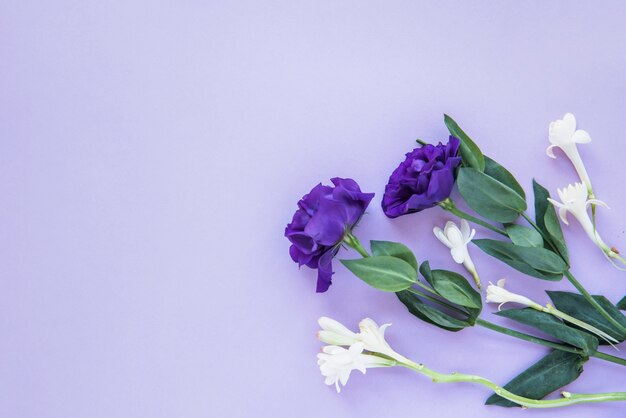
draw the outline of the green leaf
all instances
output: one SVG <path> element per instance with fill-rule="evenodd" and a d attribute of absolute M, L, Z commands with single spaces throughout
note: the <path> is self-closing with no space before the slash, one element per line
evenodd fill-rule
<path fill-rule="evenodd" d="M 514 244 L 519 246 L 528 247 L 543 247 L 543 239 L 541 235 L 536 230 L 526 227 L 519 225 L 513 224 L 505 225 L 505 229 L 509 237 Z"/>
<path fill-rule="evenodd" d="M 536 247 L 523 247 L 508 242 L 486 239 L 479 239 L 471 241 L 475 244 L 484 252 L 504 262 L 519 271 L 528 275 L 545 280 L 556 281 L 560 280 L 568 267 L 559 256 L 544 248 Z"/>
<path fill-rule="evenodd" d="M 460 152 L 464 165 L 472 167 L 481 172 L 485 170 L 485 159 L 480 149 L 449 115 L 444 115 L 444 122 L 448 129 L 451 135 L 456 137 L 461 141 L 460 146 Z"/>
<path fill-rule="evenodd" d="M 546 291 L 557 309 L 605 332 L 619 341 L 626 341 L 626 335 L 614 326 L 603 316 L 581 295 L 569 292 L 557 291 Z M 619 323 L 626 327 L 626 317 L 607 299 L 603 296 L 592 296 L 606 312 Z"/>
<path fill-rule="evenodd" d="M 512 189 L 517 193 L 524 199 L 526 198 L 525 192 L 524 190 L 512 174 L 502 166 L 492 159 L 484 155 L 485 161 L 485 166 L 484 173 L 488 175 L 496 180 Z"/>
<path fill-rule="evenodd" d="M 525 211 L 527 207 L 525 199 L 512 189 L 504 184 L 489 176 L 472 168 L 464 167 L 459 169 L 457 180 L 457 186 L 461 195 L 468 205 L 476 212 L 484 217 L 497 222 L 506 223 L 513 222 Z"/>
<path fill-rule="evenodd" d="M 432 270 L 431 284 L 437 293 L 448 301 L 458 305 L 470 308 L 479 309 L 483 308 L 480 294 L 473 288 L 463 276 L 457 273 L 445 270 Z"/>
<path fill-rule="evenodd" d="M 392 292 L 396 292 L 406 289 L 416 282 L 416 274 L 414 268 L 407 262 L 395 257 L 389 256 L 375 256 L 358 259 L 340 261 L 354 274 L 370 285 L 380 290 Z"/>
<path fill-rule="evenodd" d="M 511 309 L 497 312 L 496 315 L 502 316 L 523 324 L 536 328 L 543 332 L 556 338 L 563 342 L 583 350 L 586 355 L 591 355 L 597 350 L 598 344 L 598 339 L 592 335 L 567 325 L 553 316 L 547 313 L 538 311 L 531 308 L 526 308 L 522 309 Z"/>
<path fill-rule="evenodd" d="M 589 359 L 576 354 L 563 351 L 555 350 L 539 361 L 505 385 L 504 388 L 518 395 L 533 399 L 541 399 L 553 392 L 563 387 L 577 379 L 583 371 L 583 364 Z M 519 405 L 507 400 L 496 394 L 487 399 L 486 405 L 496 405 L 504 407 L 519 407 Z"/>
<path fill-rule="evenodd" d="M 433 307 L 429 306 L 424 303 L 414 294 L 407 290 L 395 293 L 398 298 L 407 308 L 411 314 L 424 321 L 446 330 L 456 332 L 470 325 L 467 321 L 463 321 L 453 317 Z"/>
<path fill-rule="evenodd" d="M 419 271 L 421 274 L 425 279 L 431 286 L 433 285 L 432 278 L 432 272 L 428 261 L 424 261 L 420 266 Z"/>
<path fill-rule="evenodd" d="M 626 296 L 625 296 L 617 303 L 616 307 L 621 310 L 626 310 Z"/>
<path fill-rule="evenodd" d="M 554 206 L 546 199 L 551 196 L 547 189 L 546 189 L 533 179 L 533 188 L 535 199 L 535 215 L 537 226 L 541 229 L 543 233 L 550 241 L 566 262 L 569 263 L 569 258 L 567 246 L 563 234 Z"/>
<path fill-rule="evenodd" d="M 403 260 L 413 267 L 416 275 L 418 270 L 418 262 L 413 252 L 407 247 L 401 243 L 386 241 L 378 241 L 372 240 L 370 243 L 372 254 L 375 256 L 383 256 L 385 255 L 395 257 Z"/>

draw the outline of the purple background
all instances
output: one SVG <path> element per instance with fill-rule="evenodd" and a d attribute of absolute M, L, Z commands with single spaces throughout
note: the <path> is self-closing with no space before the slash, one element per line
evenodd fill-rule
<path fill-rule="evenodd" d="M 623 2 L 413 2 L 44 1 L 4 0 L 0 6 L 0 417 L 183 417 L 324 416 L 555 417 L 624 416 L 625 404 L 595 405 L 556 411 L 505 410 L 481 405 L 490 392 L 470 384 L 436 385 L 406 370 L 389 369 L 354 375 L 340 396 L 324 384 L 315 363 L 317 318 L 326 314 L 353 326 L 365 316 L 394 324 L 387 335 L 397 350 L 440 371 L 476 372 L 503 384 L 547 351 L 479 328 L 449 334 L 412 318 L 394 296 L 371 289 L 337 265 L 334 284 L 327 294 L 314 294 L 315 272 L 292 264 L 282 234 L 299 198 L 317 182 L 348 175 L 378 194 L 357 232 L 361 239 L 401 240 L 434 266 L 459 270 L 430 231 L 449 217 L 438 209 L 392 221 L 385 218 L 378 206 L 387 177 L 418 137 L 434 141 L 447 137 L 441 114 L 450 113 L 490 155 L 508 167 L 529 191 L 533 175 L 552 190 L 577 179 L 567 160 L 546 158 L 547 124 L 571 110 L 595 141 L 581 148 L 597 192 L 613 209 L 600 211 L 599 228 L 608 243 L 625 249 L 624 120 L 626 109 L 626 7 Z M 616 272 L 575 224 L 566 229 L 574 271 L 590 290 L 619 299 L 626 291 L 626 273 Z M 506 276 L 512 289 L 545 301 L 544 289 L 570 289 L 567 283 L 548 283 L 526 277 L 470 248 L 484 282 Z M 625 368 L 591 359 L 582 378 L 567 388 L 579 392 L 626 390 Z M 498 322 L 489 306 L 483 316 Z"/>

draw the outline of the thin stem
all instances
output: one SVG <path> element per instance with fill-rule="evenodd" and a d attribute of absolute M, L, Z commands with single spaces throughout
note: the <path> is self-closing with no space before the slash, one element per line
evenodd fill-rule
<path fill-rule="evenodd" d="M 593 357 L 604 360 L 612 362 L 617 364 L 626 365 L 626 359 L 624 359 L 611 355 L 598 351 L 596 351 L 593 355 Z"/>
<path fill-rule="evenodd" d="M 530 335 L 507 328 L 498 325 L 488 321 L 478 318 L 476 324 L 485 328 L 516 338 L 562 351 L 565 351 L 577 354 L 583 355 L 585 354 L 581 350 L 565 345 L 559 344 L 554 342 Z"/>
<path fill-rule="evenodd" d="M 579 349 L 569 346 L 557 343 L 537 337 L 513 330 L 506 328 L 485 320 L 478 318 L 476 324 L 485 328 L 516 338 L 531 342 L 551 348 L 576 354 L 583 356 L 589 355 Z M 600 359 L 625 366 L 626 366 L 626 359 L 624 359 L 597 351 L 590 356 Z"/>
<path fill-rule="evenodd" d="M 561 392 L 563 398 L 550 400 L 537 400 L 524 397 L 515 394 L 509 391 L 489 380 L 480 376 L 457 373 L 446 374 L 440 373 L 428 368 L 422 364 L 419 364 L 407 359 L 397 363 L 398 365 L 415 371 L 432 379 L 433 382 L 438 383 L 468 382 L 488 387 L 498 395 L 519 405 L 529 408 L 553 408 L 585 403 L 609 402 L 614 401 L 626 401 L 626 392 L 616 392 L 593 394 L 574 394 L 567 392 Z"/>
<path fill-rule="evenodd" d="M 603 331 L 587 323 L 569 315 L 555 308 L 549 303 L 543 311 L 561 319 L 567 322 L 571 323 L 596 335 L 603 339 L 610 344 L 615 348 L 614 344 L 619 344 L 619 341 L 610 335 Z"/>
<path fill-rule="evenodd" d="M 623 334 L 626 334 L 626 328 L 608 313 L 586 290 L 578 281 L 572 274 L 569 270 L 564 273 L 566 277 L 570 282 L 598 312 Z"/>
<path fill-rule="evenodd" d="M 582 285 L 572 274 L 569 270 L 565 270 L 564 274 L 568 280 L 598 312 L 622 333 L 626 334 L 626 328 L 611 316 L 589 293 Z M 524 212 L 522 215 L 527 222 L 537 230 L 540 234 L 544 235 L 536 223 Z M 549 239 L 544 240 L 553 248 L 555 253 L 560 255 L 563 261 L 567 262 L 560 253 L 553 245 Z"/>
<path fill-rule="evenodd" d="M 460 218 L 465 219 L 471 222 L 482 226 L 492 231 L 502 235 L 508 237 L 508 234 L 503 230 L 482 220 L 471 215 L 458 209 L 454 203 L 450 198 L 448 198 L 438 204 L 441 207 L 445 210 Z"/>

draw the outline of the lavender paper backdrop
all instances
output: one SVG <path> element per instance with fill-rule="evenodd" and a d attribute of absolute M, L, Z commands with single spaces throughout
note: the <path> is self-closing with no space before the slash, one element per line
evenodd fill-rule
<path fill-rule="evenodd" d="M 282 233 L 299 197 L 315 184 L 334 176 L 351 176 L 378 195 L 357 233 L 363 239 L 401 240 L 436 266 L 457 269 L 430 230 L 448 217 L 438 209 L 390 222 L 378 208 L 386 177 L 418 137 L 433 141 L 446 137 L 441 114 L 451 113 L 488 153 L 511 169 L 529 191 L 533 175 L 552 190 L 576 178 L 565 159 L 547 159 L 547 123 L 571 110 L 595 141 L 580 148 L 598 193 L 614 209 L 600 211 L 600 229 L 609 243 L 626 249 L 626 191 L 624 183 L 626 88 L 626 7 L 622 1 L 437 2 L 293 1 L 0 1 L 0 413 L 2 417 L 348 417 L 622 417 L 625 404 L 585 406 L 556 411 L 505 410 L 481 405 L 489 391 L 469 385 L 436 385 L 405 370 L 377 370 L 354 376 L 340 396 L 324 385 L 315 363 L 317 316 L 330 315 L 351 325 L 366 316 L 393 324 L 388 338 L 399 351 L 442 371 L 478 372 L 503 383 L 545 354 L 543 349 L 474 328 L 453 335 L 413 320 L 392 295 L 374 291 L 338 266 L 333 287 L 324 295 L 314 294 L 315 273 L 290 262 Z M 565 230 L 571 247 L 573 269 L 591 290 L 617 299 L 626 292 L 626 273 L 615 272 L 575 225 Z M 507 276 L 513 290 L 523 290 L 543 301 L 543 289 L 569 289 L 567 283 L 548 283 L 525 277 L 471 249 L 485 281 Z M 625 369 L 591 359 L 582 378 L 568 387 L 572 392 L 626 390 Z"/>

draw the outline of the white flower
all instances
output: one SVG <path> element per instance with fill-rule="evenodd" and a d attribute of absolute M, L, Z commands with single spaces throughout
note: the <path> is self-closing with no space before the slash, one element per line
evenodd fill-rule
<path fill-rule="evenodd" d="M 319 317 L 318 323 L 321 328 L 317 335 L 322 342 L 332 345 L 336 345 L 343 346 L 341 345 L 349 346 L 359 341 L 357 334 L 351 331 L 342 324 L 335 320 L 327 317 Z"/>
<path fill-rule="evenodd" d="M 549 157 L 556 158 L 553 151 L 553 147 L 559 147 L 563 151 L 573 164 L 581 180 L 586 186 L 589 194 L 592 194 L 592 187 L 588 174 L 577 149 L 577 144 L 589 143 L 591 139 L 590 135 L 585 130 L 576 130 L 576 120 L 573 114 L 567 112 L 563 118 L 550 123 L 549 128 L 549 140 L 551 144 L 546 151 Z"/>
<path fill-rule="evenodd" d="M 469 254 L 467 246 L 471 241 L 476 233 L 475 229 L 471 229 L 467 221 L 462 218 L 460 228 L 452 221 L 447 222 L 443 230 L 438 227 L 433 227 L 433 232 L 439 241 L 449 248 L 452 256 L 455 262 L 463 265 L 466 269 L 474 278 L 478 287 L 480 288 L 480 280 L 473 262 Z"/>
<path fill-rule="evenodd" d="M 364 318 L 359 324 L 360 332 L 358 335 L 359 340 L 364 344 L 364 348 L 368 351 L 374 352 L 386 355 L 392 358 L 400 359 L 400 357 L 390 346 L 386 341 L 384 337 L 385 329 L 392 324 L 387 323 L 379 327 L 376 322 L 369 318 Z"/>
<path fill-rule="evenodd" d="M 543 310 L 543 307 L 539 304 L 524 296 L 516 294 L 505 289 L 504 287 L 506 279 L 500 279 L 495 286 L 491 281 L 487 289 L 486 301 L 490 303 L 499 303 L 498 309 L 500 309 L 503 304 L 511 302 L 521 304 L 539 310 Z"/>
<path fill-rule="evenodd" d="M 611 251 L 609 247 L 603 242 L 594 226 L 587 210 L 589 205 L 594 204 L 608 208 L 605 203 L 597 199 L 588 199 L 588 195 L 584 185 L 580 183 L 571 184 L 565 188 L 557 190 L 561 203 L 551 198 L 547 198 L 555 207 L 559 209 L 559 215 L 562 221 L 568 226 L 567 213 L 571 213 L 579 222 L 591 240 L 599 246 L 604 252 Z"/>
<path fill-rule="evenodd" d="M 383 354 L 399 361 L 407 360 L 394 351 L 386 341 L 384 335 L 385 329 L 392 324 L 385 324 L 379 327 L 376 322 L 369 318 L 364 319 L 359 323 L 360 333 L 353 332 L 336 320 L 326 317 L 321 317 L 318 321 L 321 328 L 317 335 L 322 342 L 332 345 L 343 346 L 350 346 L 356 343 L 362 343 L 366 351 Z"/>
<path fill-rule="evenodd" d="M 348 349 L 333 345 L 323 347 L 322 352 L 317 355 L 321 373 L 325 378 L 325 384 L 330 385 L 334 384 L 338 393 L 340 392 L 340 382 L 344 387 L 347 383 L 350 375 L 353 370 L 358 370 L 365 374 L 368 368 L 381 367 L 389 367 L 395 365 L 395 361 L 386 359 L 372 355 L 363 354 L 364 344 L 359 342 L 351 345 Z"/>

